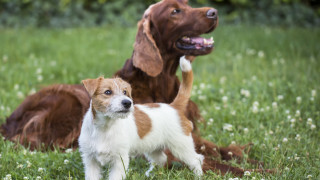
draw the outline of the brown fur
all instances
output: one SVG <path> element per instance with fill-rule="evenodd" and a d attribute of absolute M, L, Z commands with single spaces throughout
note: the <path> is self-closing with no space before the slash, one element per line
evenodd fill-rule
<path fill-rule="evenodd" d="M 139 109 L 139 108 L 135 106 L 134 109 L 134 114 L 136 126 L 137 126 L 138 134 L 141 139 L 151 131 L 152 126 L 150 117 L 145 113 Z"/>
<path fill-rule="evenodd" d="M 135 104 L 160 102 L 165 103 L 171 103 L 176 96 L 179 88 L 179 80 L 175 74 L 179 63 L 180 56 L 184 55 L 196 56 L 210 53 L 212 49 L 201 52 L 197 51 L 189 51 L 187 52 L 177 49 L 174 44 L 177 39 L 184 35 L 199 35 L 207 32 L 211 32 L 218 24 L 218 19 L 210 19 L 206 17 L 206 12 L 211 8 L 192 8 L 187 5 L 187 1 L 177 0 L 163 0 L 162 3 L 155 4 L 142 18 L 138 25 L 138 30 L 132 58 L 128 59 L 122 69 L 115 74 L 130 83 L 132 87 L 132 96 Z M 25 142 L 30 143 L 31 147 L 39 147 L 42 142 L 47 147 L 58 146 L 62 148 L 77 147 L 81 124 L 81 120 L 89 105 L 89 96 L 83 87 L 76 85 L 61 85 L 59 89 L 53 86 L 43 89 L 34 95 L 27 97 L 25 101 L 19 106 L 1 127 L 1 132 L 8 140 L 14 140 L 20 136 L 23 141 L 18 141 L 21 143 Z M 228 171 L 236 175 L 243 175 L 244 170 L 220 163 L 214 160 L 218 158 L 224 160 L 231 159 L 227 152 L 233 152 L 233 158 L 243 158 L 243 150 L 241 146 L 227 147 L 219 147 L 213 143 L 201 138 L 196 126 L 196 122 L 203 119 L 197 106 L 194 102 L 190 101 L 187 106 L 186 117 L 193 122 L 194 130 L 192 134 L 196 146 L 197 152 L 205 155 L 204 170 L 212 170 L 224 173 Z M 178 15 L 173 17 L 169 14 L 174 8 L 178 8 L 182 9 L 184 14 Z M 169 159 L 169 164 L 174 158 Z"/>
<path fill-rule="evenodd" d="M 146 106 L 149 108 L 158 108 L 161 106 L 159 104 L 155 103 L 148 103 L 143 105 Z"/>

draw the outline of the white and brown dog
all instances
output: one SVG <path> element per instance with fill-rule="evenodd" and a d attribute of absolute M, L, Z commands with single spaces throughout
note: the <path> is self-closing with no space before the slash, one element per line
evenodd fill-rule
<path fill-rule="evenodd" d="M 132 105 L 131 92 L 131 86 L 120 78 L 108 79 L 101 77 L 97 79 L 88 79 L 82 81 L 91 98 L 90 107 L 84 117 L 79 142 L 79 147 L 85 168 L 85 179 L 101 179 L 101 167 L 109 163 L 110 169 L 109 179 L 114 180 L 125 179 L 127 170 L 129 163 L 129 155 L 144 154 L 150 162 L 151 166 L 146 175 L 153 169 L 153 163 L 161 166 L 165 165 L 167 158 L 163 150 L 167 148 L 171 151 L 173 155 L 182 161 L 198 176 L 202 176 L 202 170 L 203 156 L 195 152 L 194 144 L 191 134 L 193 128 L 192 123 L 184 116 L 186 107 L 190 97 L 193 80 L 193 74 L 190 62 L 183 57 L 180 57 L 180 65 L 182 72 L 183 81 L 180 86 L 177 96 L 171 104 L 156 103 L 141 105 Z"/>

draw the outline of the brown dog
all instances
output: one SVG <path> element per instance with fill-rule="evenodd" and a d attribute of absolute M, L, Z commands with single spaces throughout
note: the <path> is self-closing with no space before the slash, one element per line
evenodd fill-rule
<path fill-rule="evenodd" d="M 176 96 L 179 88 L 179 81 L 176 75 L 176 71 L 179 64 L 179 57 L 183 55 L 195 56 L 209 54 L 213 49 L 213 40 L 199 37 L 199 35 L 211 32 L 216 28 L 218 23 L 217 10 L 208 7 L 202 8 L 192 8 L 187 5 L 187 0 L 164 0 L 151 6 L 147 9 L 138 25 L 138 29 L 132 57 L 128 59 L 122 69 L 115 74 L 131 84 L 132 88 L 132 96 L 135 104 L 158 102 L 171 103 Z M 27 97 L 23 103 L 19 106 L 7 120 L 6 124 L 2 125 L 1 132 L 7 139 L 30 144 L 31 149 L 36 148 L 43 144 L 47 147 L 57 146 L 61 148 L 77 147 L 80 130 L 82 124 L 81 120 L 89 105 L 89 96 L 84 88 L 78 85 L 55 85 L 43 89 L 31 96 Z M 233 157 L 242 158 L 242 152 L 246 146 L 241 147 L 239 146 L 219 147 L 212 143 L 201 138 L 198 134 L 195 121 L 201 119 L 197 105 L 193 102 L 189 101 L 186 116 L 193 122 L 195 129 L 192 136 L 195 142 L 197 152 L 205 155 L 204 170 L 217 170 L 222 173 L 231 172 L 237 175 L 243 175 L 244 170 L 219 163 L 211 158 L 220 158 L 224 160 L 229 160 Z M 168 153 L 168 154 L 171 160 L 175 158 Z"/>

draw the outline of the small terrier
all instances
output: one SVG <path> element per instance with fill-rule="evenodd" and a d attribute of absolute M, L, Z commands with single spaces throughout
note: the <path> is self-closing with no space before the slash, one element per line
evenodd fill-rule
<path fill-rule="evenodd" d="M 129 165 L 129 155 L 144 154 L 151 164 L 150 168 L 146 173 L 147 177 L 153 168 L 153 164 L 164 166 L 167 161 L 167 157 L 163 150 L 167 148 L 171 151 L 173 155 L 182 161 L 198 176 L 202 176 L 202 165 L 204 157 L 196 153 L 191 133 L 193 127 L 191 122 L 185 116 L 186 107 L 190 97 L 193 80 L 193 75 L 191 63 L 184 56 L 180 58 L 180 64 L 183 79 L 178 93 L 172 104 L 157 103 L 153 103 L 141 105 L 133 105 L 131 94 L 131 88 L 128 83 L 119 78 L 107 79 L 100 77 L 96 79 L 88 79 L 82 81 L 91 98 L 90 106 L 84 117 L 81 132 L 79 139 L 79 148 L 85 168 L 85 179 L 95 180 L 101 178 L 101 167 L 108 164 L 110 165 L 109 180 L 116 180 L 125 179 L 127 169 Z"/>

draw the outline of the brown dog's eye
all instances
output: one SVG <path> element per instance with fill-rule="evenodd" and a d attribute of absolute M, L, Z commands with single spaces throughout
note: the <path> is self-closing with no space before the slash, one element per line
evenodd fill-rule
<path fill-rule="evenodd" d="M 127 95 L 127 91 L 125 89 L 123 92 L 124 95 Z"/>
<path fill-rule="evenodd" d="M 174 15 L 180 13 L 182 11 L 179 9 L 174 9 L 171 14 Z"/>
<path fill-rule="evenodd" d="M 104 93 L 107 95 L 111 95 L 112 93 L 112 91 L 110 90 L 106 90 Z"/>

